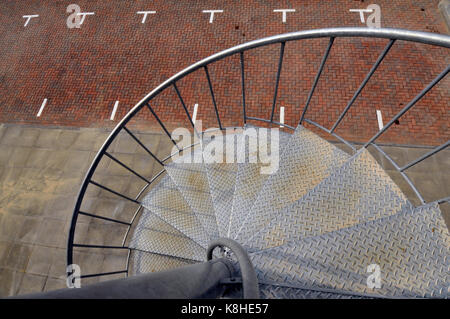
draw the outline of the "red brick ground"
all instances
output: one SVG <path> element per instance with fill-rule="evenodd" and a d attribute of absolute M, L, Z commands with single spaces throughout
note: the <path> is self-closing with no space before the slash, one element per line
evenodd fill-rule
<path fill-rule="evenodd" d="M 337 26 L 362 26 L 358 14 L 349 12 L 351 8 L 366 8 L 371 2 L 381 5 L 381 22 L 383 27 L 395 27 L 441 33 L 448 33 L 437 7 L 439 1 L 400 1 L 396 0 L 358 1 L 171 1 L 76 0 L 82 11 L 94 11 L 96 16 L 88 16 L 80 29 L 68 29 L 66 7 L 75 1 L 9 1 L 3 0 L 0 13 L 0 122 L 49 125 L 111 127 L 138 101 L 160 83 L 175 73 L 201 59 L 226 48 L 255 39 L 287 32 Z M 351 140 L 364 141 L 377 131 L 376 109 L 381 109 L 385 123 L 449 63 L 448 49 L 398 41 L 353 106 L 336 132 Z M 336 40 L 307 116 L 325 126 L 330 128 L 361 82 L 387 41 L 355 38 Z M 286 124 L 297 124 L 328 39 L 287 42 L 278 97 L 276 120 L 280 106 L 285 106 Z M 436 87 L 384 137 L 384 141 L 408 144 L 440 144 L 450 138 L 449 76 Z M 247 115 L 268 118 L 272 104 L 279 44 L 246 52 Z M 224 125 L 240 125 L 242 117 L 239 56 L 233 56 L 210 66 L 211 79 L 215 89 L 217 102 Z M 200 105 L 198 117 L 207 127 L 216 123 L 205 76 L 201 70 L 180 81 L 179 88 L 190 110 L 196 102 Z M 162 119 L 176 125 L 183 121 L 184 114 L 173 90 L 163 93 L 152 103 Z M 149 113 L 143 110 L 135 124 L 142 126 L 155 124 Z M 296 13 L 288 13 L 286 25 L 281 22 L 281 13 L 272 13 L 273 9 L 295 8 Z M 201 12 L 207 9 L 221 9 L 225 12 L 216 14 L 213 25 L 209 23 L 209 15 Z M 145 24 L 141 23 L 142 16 L 135 13 L 142 10 L 156 10 L 157 14 L 148 16 Z M 109 120 L 115 100 L 120 102 L 115 122 Z M 22 15 L 40 14 L 25 27 Z M 48 103 L 41 117 L 36 116 L 44 97 Z"/>

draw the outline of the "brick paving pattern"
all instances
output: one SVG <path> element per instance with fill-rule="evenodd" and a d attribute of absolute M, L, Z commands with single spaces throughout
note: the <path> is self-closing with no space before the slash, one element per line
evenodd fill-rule
<path fill-rule="evenodd" d="M 180 1 L 109 1 L 105 2 L 80 0 L 76 2 L 84 12 L 95 12 L 95 16 L 87 16 L 81 28 L 69 29 L 66 25 L 68 3 L 57 1 L 7 1 L 3 3 L 0 18 L 0 122 L 83 127 L 112 127 L 144 96 L 168 77 L 197 61 L 219 51 L 247 41 L 287 32 L 337 26 L 366 26 L 360 22 L 359 14 L 348 10 L 367 8 L 369 1 L 251 1 L 233 2 L 211 1 L 207 3 Z M 352 141 L 365 141 L 377 131 L 376 109 L 381 110 L 385 123 L 450 62 L 447 49 L 397 41 L 336 132 Z M 330 129 L 341 112 L 386 44 L 388 40 L 349 38 L 336 40 L 312 101 L 307 117 Z M 275 119 L 279 118 L 279 107 L 284 105 L 286 123 L 292 125 L 297 123 L 328 39 L 287 42 L 281 77 Z M 382 140 L 386 142 L 405 144 L 436 145 L 450 139 L 449 77 L 447 77 L 408 113 Z M 278 44 L 245 52 L 245 58 L 248 116 L 269 118 L 271 108 L 279 50 Z M 448 32 L 438 9 L 438 1 L 411 1 L 376 1 L 381 8 L 381 26 L 441 33 Z M 242 124 L 239 56 L 233 56 L 209 66 L 220 115 L 225 126 Z M 178 83 L 182 95 L 191 112 L 195 103 L 199 104 L 198 118 L 208 127 L 217 125 L 204 72 L 200 69 Z M 153 104 L 159 116 L 173 126 L 187 125 L 184 113 L 172 88 L 156 98 Z M 132 124 L 142 128 L 157 125 L 148 110 L 143 110 Z M 273 9 L 296 8 L 296 13 L 287 13 L 287 23 L 281 23 L 281 13 L 273 13 Z M 215 13 L 213 24 L 209 22 L 209 15 L 201 12 L 208 9 L 222 9 L 224 13 Z M 148 15 L 144 25 L 136 11 L 153 10 L 158 14 Z M 109 119 L 116 99 L 120 101 L 114 122 Z M 25 14 L 40 14 L 24 28 Z M 36 116 L 45 97 L 49 100 L 40 118 Z"/>

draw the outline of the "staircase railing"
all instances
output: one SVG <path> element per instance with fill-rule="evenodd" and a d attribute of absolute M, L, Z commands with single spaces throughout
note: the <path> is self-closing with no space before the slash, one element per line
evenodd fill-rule
<path fill-rule="evenodd" d="M 169 132 L 166 126 L 152 107 L 150 103 L 154 98 L 166 90 L 174 90 L 181 106 L 180 110 L 185 113 L 187 120 L 194 129 L 194 123 L 177 85 L 179 81 L 196 70 L 203 69 L 207 80 L 214 110 L 219 129 L 224 129 L 222 124 L 214 90 L 214 84 L 211 79 L 208 68 L 210 64 L 234 55 L 239 56 L 240 64 L 242 111 L 242 124 L 244 125 L 249 121 L 258 121 L 284 127 L 295 131 L 295 127 L 274 120 L 275 111 L 286 42 L 308 39 L 328 38 L 329 40 L 302 112 L 298 124 L 308 123 L 331 135 L 349 147 L 354 152 L 358 152 L 355 144 L 348 141 L 336 133 L 336 129 L 386 56 L 398 40 L 409 41 L 448 48 L 450 48 L 450 37 L 438 34 L 396 29 L 342 28 L 331 28 L 289 33 L 265 38 L 239 45 L 215 54 L 189 66 L 162 83 L 136 104 L 112 131 L 96 155 L 82 183 L 75 206 L 68 238 L 67 257 L 68 266 L 74 264 L 74 248 L 128 250 L 128 257 L 124 268 L 116 271 L 82 274 L 81 278 L 98 277 L 124 273 L 128 275 L 131 248 L 126 245 L 127 239 L 131 229 L 142 208 L 140 200 L 148 187 L 159 177 L 164 173 L 164 164 L 175 155 L 193 145 L 184 148 L 180 148 Z M 346 38 L 348 37 L 363 37 L 387 39 L 388 43 L 377 59 L 333 126 L 329 129 L 305 117 L 311 108 L 311 101 L 336 38 Z M 246 107 L 246 93 L 244 60 L 246 52 L 256 48 L 273 44 L 280 44 L 280 50 L 270 117 L 266 119 L 257 117 L 249 116 Z M 379 131 L 362 146 L 366 148 L 372 145 L 387 159 L 392 163 L 395 168 L 409 184 L 422 203 L 426 203 L 424 198 L 407 175 L 406 170 L 448 147 L 449 141 L 435 148 L 424 155 L 405 165 L 399 166 L 375 141 L 420 100 L 438 83 L 449 73 L 450 66 L 445 66 L 443 71 L 439 74 L 396 115 Z M 139 205 L 130 221 L 123 221 L 80 210 L 89 184 L 93 185 L 122 199 Z M 145 109 L 149 111 L 158 123 L 164 133 L 177 148 L 177 152 L 164 158 L 158 158 L 127 126 L 132 118 Z M 74 241 L 77 222 L 80 215 L 124 225 L 127 229 L 121 245 L 102 245 L 78 243 Z M 161 171 L 151 178 L 147 178 L 111 154 L 108 149 L 119 134 L 125 132 L 148 154 L 149 158 L 162 167 Z M 131 197 L 108 187 L 94 180 L 93 176 L 101 160 L 106 157 L 115 162 L 143 181 L 145 185 L 136 196 Z M 437 201 L 439 202 L 450 201 L 450 196 Z"/>

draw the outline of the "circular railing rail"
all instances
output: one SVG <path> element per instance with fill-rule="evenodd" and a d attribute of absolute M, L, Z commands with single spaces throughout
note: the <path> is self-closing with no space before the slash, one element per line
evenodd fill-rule
<path fill-rule="evenodd" d="M 164 132 L 180 152 L 184 150 L 178 147 L 165 126 L 149 103 L 154 98 L 166 89 L 173 87 L 187 118 L 194 129 L 194 124 L 177 86 L 177 82 L 194 71 L 203 68 L 207 79 L 219 128 L 223 129 L 216 103 L 208 69 L 209 64 L 233 55 L 239 55 L 240 61 L 243 120 L 244 126 L 248 120 L 264 122 L 276 125 L 281 125 L 295 131 L 295 127 L 274 121 L 274 114 L 276 103 L 278 87 L 286 42 L 305 39 L 328 38 L 329 40 L 300 118 L 299 125 L 306 122 L 333 136 L 349 147 L 355 154 L 357 150 L 354 145 L 335 133 L 336 129 L 378 67 L 397 40 L 408 41 L 443 47 L 450 48 L 450 37 L 445 35 L 397 29 L 348 28 L 344 27 L 295 32 L 269 37 L 253 41 L 233 47 L 212 55 L 182 70 L 158 86 L 134 106 L 112 131 L 98 152 L 86 174 L 81 186 L 75 206 L 69 231 L 67 253 L 67 264 L 72 266 L 74 247 L 80 247 L 96 249 L 100 248 L 109 249 L 128 249 L 127 269 L 118 271 L 88 274 L 82 274 L 81 278 L 104 276 L 122 273 L 128 274 L 128 268 L 131 249 L 125 245 L 130 229 L 141 209 L 139 199 L 151 183 L 164 173 L 164 163 L 176 154 L 170 155 L 163 159 L 157 158 L 126 126 L 129 121 L 145 107 L 150 111 Z M 305 117 L 312 97 L 335 39 L 342 37 L 361 37 L 380 38 L 389 40 L 385 47 L 331 129 L 328 129 Z M 249 50 L 276 43 L 280 43 L 280 52 L 271 115 L 269 119 L 247 116 L 246 109 L 244 53 Z M 135 203 L 139 205 L 130 222 L 121 221 L 86 212 L 80 210 L 87 188 L 90 183 L 124 199 Z M 74 242 L 76 226 L 79 215 L 84 215 L 116 223 L 124 224 L 128 227 L 121 246 L 95 245 L 79 244 Z M 161 171 L 149 180 L 138 173 L 106 151 L 120 132 L 126 132 L 162 167 Z M 448 64 L 441 73 L 437 74 L 433 80 L 429 83 L 398 113 L 380 130 L 364 144 L 363 148 L 373 146 L 389 161 L 408 183 L 422 204 L 426 203 L 423 197 L 405 173 L 406 170 L 449 146 L 449 141 L 431 150 L 419 158 L 403 166 L 399 165 L 375 143 L 376 139 L 389 129 L 395 122 L 409 110 L 429 91 L 448 74 L 450 67 Z M 91 179 L 104 155 L 126 169 L 146 183 L 136 197 L 132 198 L 111 189 Z M 436 202 L 450 201 L 450 196 Z"/>

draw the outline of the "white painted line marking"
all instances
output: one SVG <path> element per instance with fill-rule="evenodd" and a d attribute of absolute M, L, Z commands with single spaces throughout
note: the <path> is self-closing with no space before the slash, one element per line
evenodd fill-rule
<path fill-rule="evenodd" d="M 142 20 L 142 24 L 144 24 L 146 20 L 148 14 L 156 14 L 156 11 L 138 11 L 137 14 L 142 14 L 144 15 Z"/>
<path fill-rule="evenodd" d="M 47 98 L 45 98 L 37 114 L 37 117 L 40 117 L 47 102 Z"/>
<path fill-rule="evenodd" d="M 284 107 L 280 107 L 280 123 L 283 124 L 284 124 L 285 116 L 285 109 Z M 280 127 L 284 127 L 284 125 L 280 125 Z"/>
<path fill-rule="evenodd" d="M 195 125 L 197 113 L 198 108 L 198 104 L 196 104 L 195 103 L 194 108 L 192 119 L 192 120 Z"/>
<path fill-rule="evenodd" d="M 118 107 L 119 101 L 117 100 L 114 105 L 112 113 L 110 119 L 112 121 L 114 120 L 116 112 Z"/>
<path fill-rule="evenodd" d="M 26 23 L 25 21 L 24 27 L 26 27 L 31 19 L 35 17 L 39 17 L 39 15 L 24 15 L 23 18 L 27 18 Z"/>
<path fill-rule="evenodd" d="M 94 12 L 81 12 L 83 13 L 79 12 L 81 13 L 77 13 L 77 15 L 82 16 L 81 20 L 79 24 L 80 25 L 82 25 L 87 15 L 93 15 L 96 13 Z"/>
<path fill-rule="evenodd" d="M 289 12 L 296 12 L 296 10 L 294 9 L 276 9 L 272 11 L 275 12 L 282 12 L 282 22 L 285 23 L 286 23 L 286 13 Z"/>
<path fill-rule="evenodd" d="M 376 110 L 377 118 L 379 129 L 380 130 L 382 130 L 384 126 L 381 112 L 380 110 Z"/>
<path fill-rule="evenodd" d="M 374 10 L 368 9 L 349 9 L 350 12 L 359 12 L 361 21 L 361 23 L 365 23 L 364 12 L 370 13 Z"/>
<path fill-rule="evenodd" d="M 210 16 L 209 23 L 213 23 L 214 15 L 214 13 L 223 13 L 223 10 L 204 10 L 201 12 L 206 13 L 210 13 Z"/>

